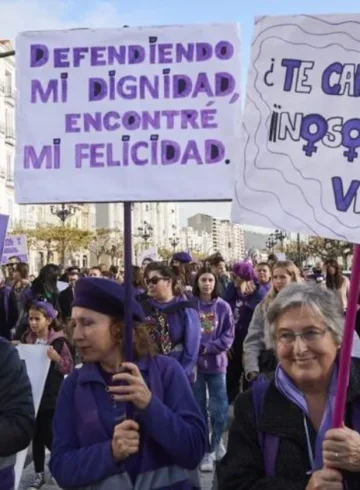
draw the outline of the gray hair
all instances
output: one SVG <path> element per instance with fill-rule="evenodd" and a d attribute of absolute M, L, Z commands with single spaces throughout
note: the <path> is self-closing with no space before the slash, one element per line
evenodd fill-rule
<path fill-rule="evenodd" d="M 281 291 L 270 305 L 267 314 L 265 329 L 265 339 L 267 348 L 271 349 L 275 349 L 275 337 L 278 321 L 282 314 L 291 309 L 305 306 L 311 309 L 315 316 L 321 318 L 332 334 L 336 343 L 340 346 L 343 334 L 344 319 L 343 308 L 340 299 L 336 293 L 332 291 L 315 284 L 299 283 L 292 283 Z"/>

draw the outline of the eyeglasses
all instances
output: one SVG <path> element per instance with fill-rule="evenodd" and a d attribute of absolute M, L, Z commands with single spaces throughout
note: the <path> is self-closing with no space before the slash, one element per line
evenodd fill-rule
<path fill-rule="evenodd" d="M 299 337 L 307 344 L 316 344 L 326 333 L 330 329 L 319 330 L 321 329 L 311 329 L 301 332 L 293 332 L 287 331 L 279 333 L 275 337 L 277 341 L 285 345 L 290 345 L 295 342 L 297 337 Z"/>
<path fill-rule="evenodd" d="M 166 277 L 162 277 L 154 276 L 155 277 L 145 279 L 145 282 L 148 286 L 149 284 L 156 285 L 162 280 L 168 280 L 170 279 Z"/>

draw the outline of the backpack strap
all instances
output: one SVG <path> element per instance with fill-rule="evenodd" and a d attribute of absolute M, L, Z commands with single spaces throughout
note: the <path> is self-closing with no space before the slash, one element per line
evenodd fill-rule
<path fill-rule="evenodd" d="M 268 433 L 262 432 L 258 429 L 258 435 L 259 445 L 262 451 L 264 464 L 265 474 L 266 477 L 275 477 L 275 468 L 277 455 L 280 443 L 279 437 Z M 264 404 L 265 396 L 269 386 L 270 382 L 260 375 L 252 384 L 252 391 L 254 411 L 255 415 L 256 424 L 257 428 L 262 415 Z"/>

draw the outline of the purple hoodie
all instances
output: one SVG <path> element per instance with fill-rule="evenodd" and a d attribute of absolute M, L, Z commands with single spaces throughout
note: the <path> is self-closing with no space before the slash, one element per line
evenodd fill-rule
<path fill-rule="evenodd" d="M 169 355 L 179 361 L 183 368 L 189 379 L 192 379 L 193 371 L 197 361 L 200 343 L 201 331 L 199 313 L 197 309 L 187 307 L 174 313 L 167 313 L 167 319 L 169 327 L 169 336 L 174 347 Z M 187 300 L 181 297 L 175 297 L 170 302 L 164 303 L 160 303 L 151 298 L 147 300 L 155 309 L 162 310 L 175 304 Z"/>
<path fill-rule="evenodd" d="M 227 352 L 231 347 L 234 340 L 234 321 L 231 309 L 227 302 L 220 298 L 215 299 L 209 302 L 205 303 L 198 298 L 202 333 L 198 363 L 198 372 L 205 374 L 225 373 L 228 363 Z"/>

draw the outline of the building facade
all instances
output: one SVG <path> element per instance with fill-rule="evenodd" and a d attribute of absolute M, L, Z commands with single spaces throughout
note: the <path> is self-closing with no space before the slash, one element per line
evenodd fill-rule
<path fill-rule="evenodd" d="M 153 247 L 163 248 L 171 250 L 174 242 L 180 243 L 180 221 L 179 204 L 170 202 L 152 203 L 134 203 L 132 207 L 132 220 L 133 254 L 135 262 L 143 250 Z M 124 229 L 123 210 L 123 203 L 101 203 L 96 205 L 96 227 L 123 230 Z"/>
<path fill-rule="evenodd" d="M 245 252 L 244 231 L 240 225 L 235 224 L 231 224 L 229 220 L 220 219 L 204 214 L 198 214 L 188 218 L 188 227 L 190 227 L 199 234 L 204 233 L 210 235 L 212 240 L 212 251 L 220 252 L 224 259 L 230 262 L 235 262 L 244 258 Z"/>
<path fill-rule="evenodd" d="M 15 146 L 15 66 L 14 57 L 0 58 L 0 213 L 9 215 L 10 219 L 9 224 L 11 226 L 20 219 L 20 207 L 15 203 L 14 190 L 14 168 Z M 5 52 L 13 50 L 10 43 L 6 41 L 0 41 L 0 52 Z"/>

